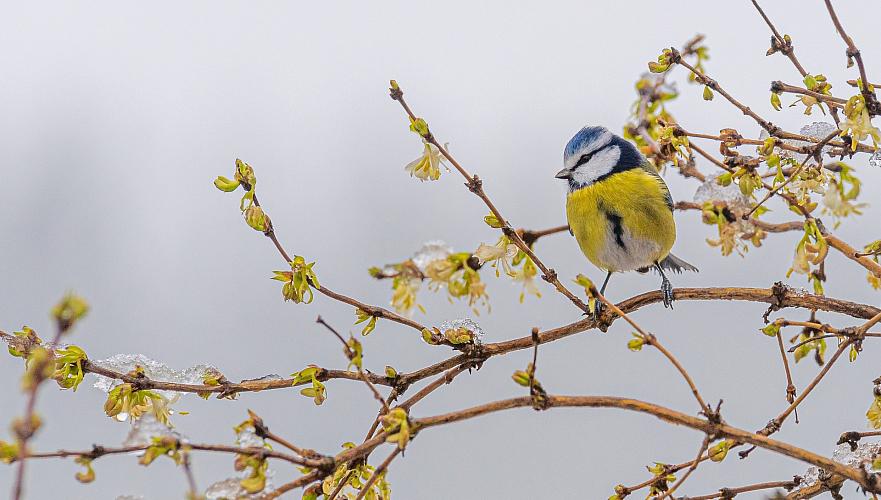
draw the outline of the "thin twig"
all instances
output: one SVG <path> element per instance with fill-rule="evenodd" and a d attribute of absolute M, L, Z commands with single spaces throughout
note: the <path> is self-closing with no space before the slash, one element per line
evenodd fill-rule
<path fill-rule="evenodd" d="M 316 320 L 317 323 L 322 325 L 336 336 L 344 346 L 344 351 L 350 362 L 354 360 L 356 354 L 343 337 L 319 315 Z M 357 371 L 361 380 L 366 384 L 371 391 L 375 399 L 382 405 L 383 409 L 387 412 L 389 409 L 383 397 L 374 384 L 368 378 L 361 367 L 356 365 Z"/>
<path fill-rule="evenodd" d="M 778 330 L 776 337 L 785 373 L 787 383 L 785 393 L 787 402 L 792 404 L 797 394 L 797 390 L 792 379 L 790 369 L 783 342 L 781 333 Z M 797 409 L 795 415 L 795 419 L 796 423 L 799 423 Z"/>
<path fill-rule="evenodd" d="M 698 467 L 704 454 L 707 450 L 710 442 L 710 435 L 705 435 L 696 457 L 683 475 L 672 485 L 670 487 L 658 500 L 663 500 L 667 498 L 673 498 L 672 495 L 688 478 Z"/>
<path fill-rule="evenodd" d="M 198 498 L 199 490 L 191 467 L 190 460 L 190 455 L 187 451 L 182 454 L 183 458 L 181 464 L 187 479 L 188 484 L 190 492 L 190 497 L 194 499 Z"/>
<path fill-rule="evenodd" d="M 650 345 L 654 347 L 668 359 L 680 373 L 686 382 L 695 398 L 698 402 L 702 412 L 709 416 L 712 414 L 712 410 L 705 402 L 691 377 L 675 356 L 660 343 L 655 335 L 646 332 L 633 320 L 616 305 L 605 298 L 595 287 L 591 286 L 591 293 L 616 314 L 626 320 L 633 328 L 637 330 L 644 340 Z"/>
<path fill-rule="evenodd" d="M 776 417 L 763 429 L 758 434 L 769 435 L 774 433 L 778 430 L 785 420 L 811 392 L 820 382 L 825 376 L 841 355 L 852 343 L 852 339 L 845 339 L 840 345 L 828 362 L 824 366 L 814 379 L 809 383 L 798 397 L 782 412 Z"/>
<path fill-rule="evenodd" d="M 786 489 L 794 488 L 798 483 L 792 480 L 787 481 L 778 481 L 758 483 L 739 487 L 729 488 L 721 488 L 718 493 L 709 494 L 700 496 L 688 497 L 688 500 L 707 500 L 731 498 L 741 493 L 746 493 L 756 491 L 781 488 Z"/>
<path fill-rule="evenodd" d="M 825 4 L 829 13 L 831 19 L 837 31 L 847 46 L 846 52 L 848 59 L 852 58 L 856 61 L 860 75 L 861 80 L 863 84 L 861 92 L 865 99 L 867 110 L 874 115 L 881 113 L 881 107 L 874 92 L 869 89 L 868 82 L 869 82 L 861 54 L 851 37 L 846 33 L 831 3 L 831 0 L 825 0 Z"/>
<path fill-rule="evenodd" d="M 825 137 L 813 147 L 813 153 L 810 155 L 806 155 L 802 162 L 798 166 L 790 175 L 787 179 L 766 193 L 766 195 L 747 212 L 741 217 L 747 221 L 751 215 L 769 199 L 794 180 L 805 166 L 810 158 L 820 158 L 820 152 L 827 143 L 834 138 L 839 136 L 840 131 L 836 129 Z"/>

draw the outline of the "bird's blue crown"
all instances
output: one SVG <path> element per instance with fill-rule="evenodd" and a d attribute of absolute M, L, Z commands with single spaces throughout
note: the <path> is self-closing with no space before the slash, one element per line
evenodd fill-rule
<path fill-rule="evenodd" d="M 599 126 L 588 126 L 583 128 L 573 136 L 567 144 L 564 151 L 564 160 L 583 150 L 585 146 L 603 141 L 603 144 L 597 144 L 597 146 L 604 146 L 610 142 L 615 136 L 610 133 L 605 127 Z"/>

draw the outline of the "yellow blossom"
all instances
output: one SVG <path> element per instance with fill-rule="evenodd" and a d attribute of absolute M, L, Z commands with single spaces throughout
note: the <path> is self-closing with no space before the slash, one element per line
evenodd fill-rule
<path fill-rule="evenodd" d="M 420 279 L 406 276 L 397 276 L 393 282 L 393 291 L 391 304 L 397 312 L 408 315 L 412 313 L 413 308 L 416 307 L 422 308 L 416 302 L 416 296 L 420 286 Z"/>
<path fill-rule="evenodd" d="M 846 135 L 850 135 L 851 139 L 851 147 L 855 150 L 857 143 L 871 136 L 873 144 L 876 148 L 881 140 L 881 130 L 871 124 L 871 118 L 867 109 L 866 109 L 864 97 L 860 94 L 852 97 L 848 100 L 844 108 L 845 120 L 842 120 L 839 126 L 842 136 Z"/>

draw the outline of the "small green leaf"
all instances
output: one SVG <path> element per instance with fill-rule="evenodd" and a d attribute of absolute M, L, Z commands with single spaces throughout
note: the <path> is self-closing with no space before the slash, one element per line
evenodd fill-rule
<path fill-rule="evenodd" d="M 224 192 L 232 192 L 240 186 L 240 182 L 236 180 L 231 180 L 223 176 L 218 176 L 214 182 L 215 187 L 220 190 Z"/>

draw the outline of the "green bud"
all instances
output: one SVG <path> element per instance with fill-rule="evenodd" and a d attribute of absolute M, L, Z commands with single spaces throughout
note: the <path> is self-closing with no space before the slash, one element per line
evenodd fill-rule
<path fill-rule="evenodd" d="M 415 120 L 411 119 L 410 130 L 416 133 L 422 137 L 427 137 L 429 134 L 429 129 L 427 124 L 424 119 L 420 118 L 416 118 Z"/>
<path fill-rule="evenodd" d="M 7 442 L 0 440 L 0 462 L 7 464 L 10 464 L 15 461 L 18 457 L 18 448 L 17 444 L 13 443 Z"/>
<path fill-rule="evenodd" d="M 501 222 L 498 219 L 495 215 L 490 214 L 490 215 L 485 216 L 484 219 L 485 223 L 489 226 L 496 229 L 500 229 L 502 226 Z"/>
<path fill-rule="evenodd" d="M 708 450 L 708 455 L 711 461 L 716 462 L 720 462 L 724 460 L 729 450 L 734 443 L 732 440 L 726 440 L 721 441 L 712 447 Z"/>
<path fill-rule="evenodd" d="M 75 322 L 81 319 L 88 313 L 89 305 L 83 298 L 72 293 L 68 293 L 62 299 L 52 310 L 51 314 L 58 323 L 61 330 L 67 330 L 73 326 Z"/>
<path fill-rule="evenodd" d="M 713 100 L 714 96 L 713 92 L 709 86 L 705 86 L 703 92 L 703 99 L 707 101 L 709 101 Z"/>
<path fill-rule="evenodd" d="M 642 336 L 632 331 L 633 338 L 628 342 L 627 346 L 630 350 L 635 352 L 640 351 L 645 344 L 647 340 Z"/>
<path fill-rule="evenodd" d="M 427 328 L 424 328 L 421 333 L 422 333 L 422 337 L 425 342 L 432 345 L 438 344 L 434 337 L 440 336 L 440 331 L 436 328 L 431 329 Z"/>
<path fill-rule="evenodd" d="M 530 387 L 530 377 L 528 373 L 521 370 L 519 370 L 514 372 L 512 376 L 512 380 L 519 385 L 526 387 Z"/>
<path fill-rule="evenodd" d="M 803 81 L 807 89 L 812 90 L 817 86 L 817 81 L 814 76 L 813 76 L 809 74 L 804 77 Z"/>
<path fill-rule="evenodd" d="M 780 326 L 776 321 L 769 324 L 760 330 L 764 333 L 764 334 L 771 337 L 775 337 L 779 332 Z"/>
<path fill-rule="evenodd" d="M 253 168 L 247 163 L 237 158 L 235 162 L 236 168 L 235 180 L 247 184 L 252 189 L 255 187 L 256 179 Z"/>
<path fill-rule="evenodd" d="M 725 187 L 729 186 L 732 182 L 733 178 L 733 174 L 730 172 L 726 172 L 719 175 L 716 180 L 717 184 L 721 186 Z"/>
<path fill-rule="evenodd" d="M 244 216 L 247 224 L 254 229 L 265 233 L 271 226 L 271 222 L 268 216 L 264 212 L 260 206 L 253 205 L 244 210 Z"/>

